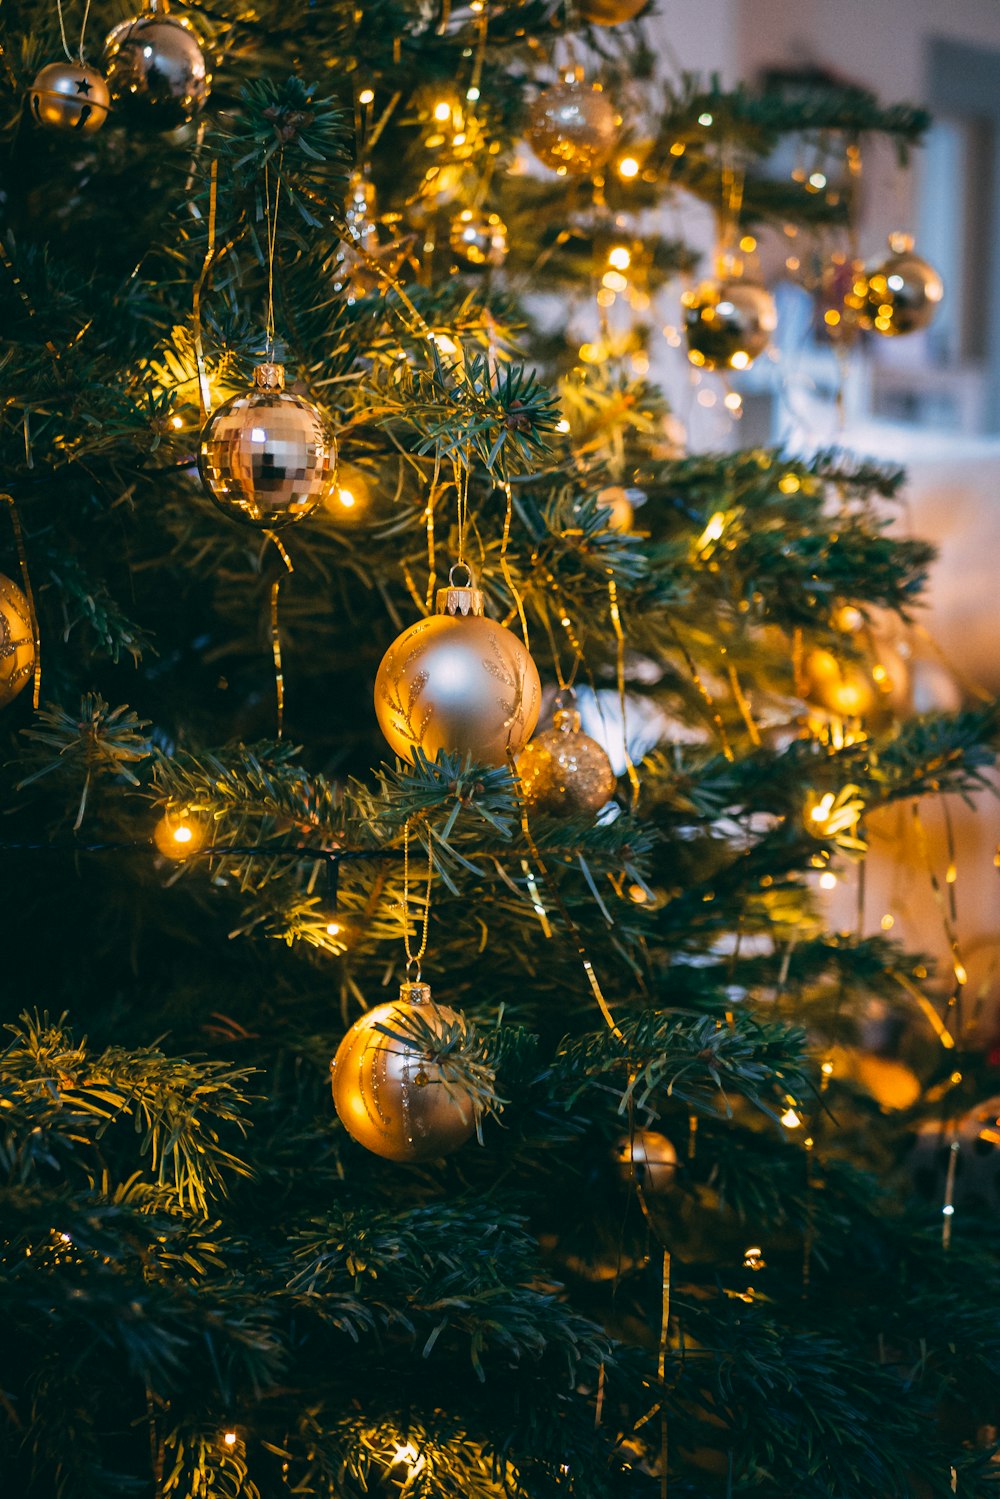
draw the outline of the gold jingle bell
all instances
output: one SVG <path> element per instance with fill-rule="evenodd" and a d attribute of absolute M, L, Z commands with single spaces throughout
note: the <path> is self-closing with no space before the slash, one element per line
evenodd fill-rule
<path fill-rule="evenodd" d="M 332 1064 L 332 1091 L 337 1114 L 350 1135 L 372 1153 L 396 1162 L 408 1162 L 441 1156 L 465 1144 L 475 1128 L 475 1109 L 469 1096 L 446 1076 L 446 1070 L 415 1034 L 414 1017 L 418 1016 L 434 1035 L 441 1037 L 454 1026 L 465 1027 L 458 1012 L 431 1002 L 429 984 L 402 982 L 398 1001 L 374 1007 L 354 1023 L 341 1041 Z"/>
<path fill-rule="evenodd" d="M 597 85 L 589 85 L 578 79 L 557 83 L 544 90 L 531 107 L 527 139 L 535 153 L 544 164 L 562 174 L 587 175 L 599 170 L 609 158 L 617 142 L 619 120 L 614 107 Z"/>
<path fill-rule="evenodd" d="M 581 718 L 578 711 L 559 706 L 554 714 L 552 728 L 544 731 L 531 740 L 518 759 L 517 767 L 526 801 L 538 811 L 562 816 L 593 815 L 604 806 L 614 794 L 617 780 L 606 752 L 596 740 L 581 731 Z"/>
<path fill-rule="evenodd" d="M 450 248 L 466 267 L 499 269 L 506 261 L 508 250 L 507 229 L 499 215 L 479 208 L 465 208 L 452 220 L 449 236 Z"/>
<path fill-rule="evenodd" d="M 863 325 L 887 336 L 905 335 L 926 328 L 931 322 L 944 295 L 944 287 L 940 275 L 928 262 L 914 253 L 912 236 L 894 233 L 889 239 L 891 255 L 868 275 L 866 300 L 862 316 Z"/>
<path fill-rule="evenodd" d="M 114 27 L 106 39 L 104 57 L 108 86 L 115 108 L 136 127 L 168 132 L 188 122 L 203 109 L 210 91 L 211 81 L 199 36 L 187 17 L 167 15 L 164 0 L 154 1 L 149 10 Z"/>
<path fill-rule="evenodd" d="M 336 477 L 336 448 L 319 408 L 303 397 L 284 389 L 284 366 L 268 362 L 255 367 L 255 389 L 231 398 L 215 411 L 203 428 L 198 457 L 199 472 L 209 494 L 225 515 L 261 529 L 276 529 L 304 517 L 325 497 Z"/>
<path fill-rule="evenodd" d="M 0 706 L 4 706 L 15 698 L 31 678 L 35 667 L 35 648 L 29 603 L 25 595 L 10 578 L 0 574 Z"/>
<path fill-rule="evenodd" d="M 110 93 L 104 76 L 96 69 L 81 61 L 61 61 L 43 67 L 35 79 L 28 96 L 29 113 L 38 125 L 52 129 L 86 135 L 95 133 L 106 121 L 110 100 Z"/>
<path fill-rule="evenodd" d="M 669 1191 L 675 1184 L 678 1160 L 675 1147 L 667 1137 L 658 1131 L 646 1129 L 636 1129 L 632 1135 L 625 1134 L 616 1142 L 613 1153 L 621 1180 L 627 1185 L 636 1185 L 647 1195 L 659 1195 Z"/>
<path fill-rule="evenodd" d="M 682 299 L 689 362 L 699 368 L 712 371 L 722 368 L 746 371 L 765 350 L 777 325 L 777 311 L 771 292 L 761 283 L 740 276 L 704 281 L 697 289 L 685 293 Z"/>
<path fill-rule="evenodd" d="M 436 614 L 420 620 L 404 631 L 388 649 L 379 667 L 375 685 L 375 709 L 380 728 L 395 754 L 412 761 L 418 750 L 432 760 L 440 751 L 465 756 L 480 764 L 498 766 L 520 753 L 537 723 L 542 692 L 536 666 L 521 640 L 511 631 L 484 615 L 483 597 L 464 564 L 458 564 L 468 576 L 468 584 L 439 589 Z"/>

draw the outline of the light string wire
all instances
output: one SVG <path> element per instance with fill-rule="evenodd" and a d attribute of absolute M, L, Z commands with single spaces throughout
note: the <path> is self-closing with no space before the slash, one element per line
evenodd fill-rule
<path fill-rule="evenodd" d="M 428 943 L 433 873 L 433 844 L 429 835 L 427 842 L 426 894 L 422 920 L 422 932 L 418 949 L 416 953 L 411 950 L 410 925 L 410 819 L 406 819 L 403 830 L 403 866 L 402 921 L 404 950 L 407 960 L 406 967 L 408 979 L 411 969 L 415 969 L 415 982 L 419 983 L 421 975 L 421 962 L 426 953 Z"/>

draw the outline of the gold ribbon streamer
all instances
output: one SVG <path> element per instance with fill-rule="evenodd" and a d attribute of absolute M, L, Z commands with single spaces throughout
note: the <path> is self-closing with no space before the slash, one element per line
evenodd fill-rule
<path fill-rule="evenodd" d="M 202 426 L 206 422 L 211 410 L 211 391 L 205 363 L 202 334 L 201 313 L 201 300 L 215 256 L 215 245 L 217 208 L 218 158 L 211 162 L 210 177 L 209 210 L 206 250 L 201 272 L 194 286 L 192 297 L 193 340 L 198 381 L 199 404 Z"/>
<path fill-rule="evenodd" d="M 504 481 L 503 486 L 506 498 L 506 507 L 501 541 L 500 560 L 502 574 L 515 602 L 522 630 L 525 649 L 530 651 L 528 627 L 522 597 L 514 582 L 509 566 L 507 555 L 512 519 L 512 488 L 509 482 Z"/>
<path fill-rule="evenodd" d="M 31 584 L 26 551 L 20 518 L 13 496 L 8 493 L 0 493 L 0 498 L 8 504 L 25 597 L 27 601 L 34 652 L 32 706 L 37 712 L 40 702 L 41 676 L 41 647 L 40 632 L 33 590 Z"/>
<path fill-rule="evenodd" d="M 285 698 L 284 679 L 279 622 L 279 599 L 280 587 L 285 577 L 279 577 L 271 583 L 270 598 L 270 634 L 275 673 L 277 725 L 277 739 L 281 740 L 283 736 L 284 702 Z M 286 576 L 291 576 L 295 570 L 290 557 L 276 533 L 269 530 L 264 533 L 274 545 L 286 570 Z"/>

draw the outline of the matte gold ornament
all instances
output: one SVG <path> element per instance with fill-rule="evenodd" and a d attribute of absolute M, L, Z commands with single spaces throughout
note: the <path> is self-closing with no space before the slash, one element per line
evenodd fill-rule
<path fill-rule="evenodd" d="M 465 756 L 482 765 L 504 765 L 509 754 L 518 755 L 531 735 L 538 717 L 542 692 L 537 669 L 525 646 L 513 632 L 483 615 L 483 594 L 471 584 L 464 586 L 451 585 L 438 591 L 437 613 L 410 626 L 387 651 L 378 670 L 375 687 L 375 707 L 379 725 L 392 750 L 402 758 L 412 760 L 418 749 L 432 760 L 440 750 Z"/>
<path fill-rule="evenodd" d="M 762 283 L 739 277 L 706 280 L 697 289 L 685 293 L 682 300 L 689 361 L 698 368 L 712 371 L 722 369 L 747 370 L 766 349 L 777 326 L 777 311 L 771 292 Z"/>
<path fill-rule="evenodd" d="M 12 580 L 0 574 L 0 708 L 12 701 L 31 679 L 35 665 L 35 649 L 28 599 Z"/>
<path fill-rule="evenodd" d="M 446 1154 L 466 1143 L 476 1124 L 474 1104 L 467 1092 L 446 1075 L 446 1069 L 419 1035 L 424 1026 L 439 1038 L 456 1026 L 464 1029 L 464 1019 L 452 1009 L 432 1003 L 428 984 L 403 982 L 398 1001 L 377 1006 L 357 1020 L 341 1041 L 332 1064 L 332 1090 L 337 1114 L 352 1137 L 376 1155 L 398 1162 L 416 1161 Z"/>
<path fill-rule="evenodd" d="M 678 1158 L 675 1147 L 669 1139 L 657 1130 L 636 1129 L 631 1137 L 627 1134 L 623 1135 L 614 1147 L 614 1156 L 621 1180 L 626 1184 L 639 1186 L 645 1195 L 658 1195 L 669 1191 L 675 1184 Z"/>
<path fill-rule="evenodd" d="M 594 739 L 581 731 L 581 718 L 577 710 L 558 707 L 554 715 L 553 727 L 537 735 L 520 754 L 517 766 L 526 800 L 535 810 L 556 815 L 595 815 L 613 796 L 617 782 L 609 759 L 603 747 Z"/>
<path fill-rule="evenodd" d="M 561 174 L 589 175 L 599 170 L 609 158 L 618 140 L 619 119 L 614 107 L 598 86 L 577 80 L 560 82 L 544 90 L 532 104 L 527 135 L 531 147 L 543 163 Z"/>
<path fill-rule="evenodd" d="M 647 6 L 649 0 L 583 0 L 577 6 L 580 16 L 592 25 L 613 26 L 634 20 Z"/>
<path fill-rule="evenodd" d="M 942 278 L 929 263 L 914 253 L 912 236 L 894 233 L 888 240 L 892 255 L 868 274 L 865 306 L 861 316 L 864 325 L 886 336 L 904 335 L 926 328 L 931 322 L 944 295 Z"/>
<path fill-rule="evenodd" d="M 326 495 L 336 478 L 336 447 L 319 409 L 308 400 L 284 389 L 284 367 L 265 362 L 254 369 L 255 387 L 251 392 L 231 398 L 216 410 L 203 428 L 198 459 L 200 475 L 213 500 L 228 516 L 265 530 L 285 526 L 308 514 Z"/>
<path fill-rule="evenodd" d="M 449 240 L 451 250 L 468 267 L 477 269 L 502 267 L 507 257 L 508 245 L 506 226 L 498 214 L 478 208 L 465 208 L 460 211 L 451 222 Z"/>
<path fill-rule="evenodd" d="M 81 61 L 59 60 L 42 68 L 35 79 L 28 96 L 29 111 L 33 120 L 45 128 L 83 135 L 92 134 L 101 127 L 107 118 L 110 96 L 105 78 L 98 70 Z"/>
<path fill-rule="evenodd" d="M 104 59 L 110 96 L 115 107 L 128 122 L 143 130 L 170 131 L 192 120 L 203 108 L 210 92 L 211 78 L 198 34 L 187 17 L 168 15 L 162 2 L 137 17 L 123 21 L 110 32 L 105 43 Z"/>

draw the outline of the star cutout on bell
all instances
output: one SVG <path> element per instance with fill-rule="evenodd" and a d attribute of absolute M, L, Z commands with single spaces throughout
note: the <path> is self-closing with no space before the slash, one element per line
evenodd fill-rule
<path fill-rule="evenodd" d="M 76 85 L 76 92 L 82 94 L 89 95 L 92 86 L 91 81 L 84 77 L 77 80 Z"/>

